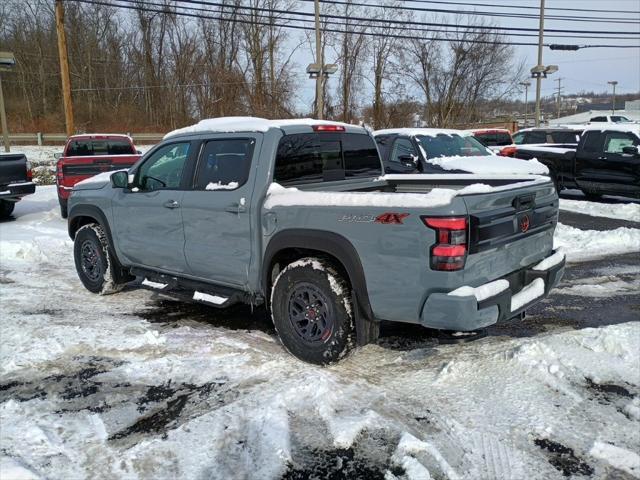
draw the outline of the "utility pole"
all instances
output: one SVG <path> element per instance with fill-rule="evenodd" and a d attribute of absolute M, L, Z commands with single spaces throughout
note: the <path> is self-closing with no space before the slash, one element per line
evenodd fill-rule
<path fill-rule="evenodd" d="M 323 73 L 324 69 L 324 61 L 321 42 L 320 17 L 320 4 L 319 0 L 314 0 L 315 12 L 315 25 L 316 47 L 316 63 L 319 68 L 319 73 L 316 79 L 316 119 L 323 119 L 324 102 L 323 95 L 323 85 L 324 77 Z"/>
<path fill-rule="evenodd" d="M 554 81 L 558 82 L 557 93 L 557 118 L 560 118 L 561 102 L 561 81 L 564 80 L 560 77 Z"/>
<path fill-rule="evenodd" d="M 0 121 L 2 132 L 4 146 L 5 152 L 10 152 L 10 146 L 6 115 L 4 101 L 2 86 L 2 80 L 0 75 Z"/>
<path fill-rule="evenodd" d="M 69 69 L 66 36 L 64 26 L 64 8 L 62 0 L 55 0 L 55 7 L 56 25 L 61 79 L 63 94 L 63 100 L 65 116 L 66 130 L 67 137 L 73 135 L 75 132 L 72 101 Z"/>
<path fill-rule="evenodd" d="M 544 22 L 544 16 L 545 0 L 540 0 L 539 34 L 538 45 L 538 55 L 537 68 L 541 68 L 543 65 L 542 61 L 543 53 Z M 542 74 L 538 74 L 536 78 L 536 98 L 535 121 L 535 127 L 540 127 L 540 113 L 541 91 Z"/>
<path fill-rule="evenodd" d="M 524 127 L 527 128 L 528 126 L 528 89 L 531 85 L 531 82 L 527 81 L 524 81 L 519 83 L 520 85 L 525 87 L 525 102 L 524 109 L 525 107 L 524 114 Z"/>
<path fill-rule="evenodd" d="M 612 115 L 615 115 L 615 98 L 616 86 L 618 83 L 618 81 L 608 81 L 607 83 L 611 85 L 612 85 L 613 89 L 612 106 Z"/>

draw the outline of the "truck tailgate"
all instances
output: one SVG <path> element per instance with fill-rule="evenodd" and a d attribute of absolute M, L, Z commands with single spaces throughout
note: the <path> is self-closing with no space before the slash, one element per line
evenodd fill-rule
<path fill-rule="evenodd" d="M 557 221 L 558 199 L 553 186 L 550 182 L 515 189 L 472 195 L 466 195 L 462 197 L 466 204 L 469 214 L 470 233 L 469 252 L 465 267 L 465 277 L 479 284 L 507 275 L 542 259 L 551 251 L 553 243 L 553 232 Z"/>
<path fill-rule="evenodd" d="M 0 185 L 6 185 L 12 183 L 31 181 L 27 176 L 27 160 L 24 154 L 6 154 L 0 155 Z"/>
<path fill-rule="evenodd" d="M 106 156 L 64 157 L 60 162 L 62 178 L 61 186 L 71 187 L 80 181 L 100 173 L 128 168 L 132 166 L 140 157 L 140 155 L 118 155 Z"/>

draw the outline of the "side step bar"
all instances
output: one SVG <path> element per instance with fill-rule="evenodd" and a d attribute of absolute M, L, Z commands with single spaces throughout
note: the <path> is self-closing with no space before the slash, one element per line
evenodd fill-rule
<path fill-rule="evenodd" d="M 238 303 L 251 303 L 252 298 L 247 292 L 227 287 L 220 286 L 164 274 L 144 269 L 136 268 L 132 268 L 131 273 L 142 280 L 134 285 L 154 292 L 171 297 L 181 301 L 202 303 L 208 305 L 218 308 L 225 308 Z"/>

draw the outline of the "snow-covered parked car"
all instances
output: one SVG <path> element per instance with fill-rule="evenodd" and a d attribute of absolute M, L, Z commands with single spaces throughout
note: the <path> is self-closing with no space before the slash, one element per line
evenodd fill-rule
<path fill-rule="evenodd" d="M 520 316 L 529 307 L 544 298 L 559 281 L 564 271 L 564 253 L 553 251 L 553 234 L 557 222 L 558 197 L 548 177 L 523 173 L 515 175 L 384 175 L 374 138 L 363 127 L 316 120 L 270 120 L 234 117 L 213 119 L 169 133 L 130 170 L 101 174 L 76 184 L 70 196 L 68 230 L 73 240 L 76 269 L 84 287 L 95 293 L 115 293 L 136 275 L 144 287 L 222 308 L 242 301 L 254 305 L 267 304 L 282 343 L 291 353 L 306 361 L 322 364 L 340 360 L 355 344 L 362 345 L 377 339 L 380 320 L 413 323 L 440 330 L 473 331 Z"/>
<path fill-rule="evenodd" d="M 472 135 L 472 131 L 428 128 L 399 128 L 374 131 L 374 135 L 383 161 L 385 172 L 390 174 L 419 173 L 455 173 L 494 174 L 531 174 L 544 175 L 548 173 L 547 167 L 534 160 L 528 161 L 516 160 L 496 155 Z"/>

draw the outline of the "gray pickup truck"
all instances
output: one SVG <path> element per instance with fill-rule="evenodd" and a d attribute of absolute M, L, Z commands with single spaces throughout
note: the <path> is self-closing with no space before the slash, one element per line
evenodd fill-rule
<path fill-rule="evenodd" d="M 482 177 L 468 174 L 400 175 L 382 176 L 382 164 L 373 138 L 363 127 L 310 120 L 271 121 L 247 118 L 213 119 L 170 133 L 129 170 L 102 174 L 76 184 L 70 198 L 68 226 L 78 274 L 85 287 L 95 293 L 113 293 L 135 278 L 138 285 L 170 295 L 224 308 L 240 301 L 254 305 L 266 303 L 283 344 L 295 357 L 321 365 L 341 359 L 355 344 L 362 345 L 377 340 L 380 321 L 409 322 L 435 329 L 471 332 L 520 315 L 559 282 L 564 270 L 564 253 L 553 251 L 553 234 L 557 222 L 558 198 L 552 183 L 546 177 L 527 175 Z"/>
<path fill-rule="evenodd" d="M 31 165 L 24 154 L 20 153 L 8 153 L 6 154 L 0 154 L 0 219 L 6 219 L 10 217 L 15 207 L 16 203 L 26 196 L 35 192 L 35 184 L 32 180 L 32 174 Z"/>

